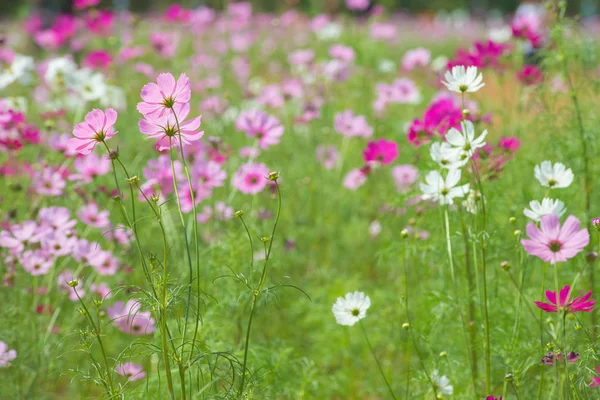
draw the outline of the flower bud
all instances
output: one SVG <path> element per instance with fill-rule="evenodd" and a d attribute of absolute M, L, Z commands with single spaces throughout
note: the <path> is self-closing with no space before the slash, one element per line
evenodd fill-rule
<path fill-rule="evenodd" d="M 103 303 L 101 299 L 96 299 L 95 301 L 94 299 L 94 304 L 96 307 L 100 307 Z"/>
<path fill-rule="evenodd" d="M 271 181 L 277 181 L 277 180 L 279 177 L 279 172 L 270 172 L 268 176 L 268 179 Z"/>
<path fill-rule="evenodd" d="M 401 238 L 407 238 L 409 234 L 409 232 L 405 229 L 403 229 L 400 233 Z"/>
<path fill-rule="evenodd" d="M 600 218 L 597 217 L 592 219 L 591 224 L 597 231 L 600 231 Z"/>
<path fill-rule="evenodd" d="M 80 315 L 84 316 L 87 315 L 87 311 L 85 309 L 81 308 L 77 311 L 79 311 Z"/>
<path fill-rule="evenodd" d="M 516 222 L 516 218 L 514 217 L 510 217 L 509 219 L 509 223 L 514 224 Z"/>
<path fill-rule="evenodd" d="M 439 356 L 443 358 L 447 357 L 448 356 L 448 352 L 447 351 L 444 351 L 440 352 Z"/>
<path fill-rule="evenodd" d="M 117 149 L 113 150 L 112 149 L 109 153 L 109 158 L 112 160 L 117 160 L 119 157 L 119 150 Z"/>
<path fill-rule="evenodd" d="M 511 373 L 509 373 L 505 375 L 505 378 L 504 378 L 506 382 L 512 382 L 514 378 L 513 374 Z"/>
<path fill-rule="evenodd" d="M 74 279 L 70 281 L 66 284 L 72 288 L 74 288 L 78 286 L 78 281 L 75 279 Z"/>
<path fill-rule="evenodd" d="M 510 262 L 505 260 L 501 262 L 500 266 L 503 270 L 508 271 L 510 270 L 511 266 Z"/>
<path fill-rule="evenodd" d="M 132 185 L 137 185 L 139 183 L 139 179 L 138 176 L 135 175 L 129 178 L 129 183 Z"/>
<path fill-rule="evenodd" d="M 598 258 L 598 253 L 593 251 L 589 251 L 591 252 L 586 253 L 585 258 L 588 263 L 592 263 L 596 261 Z"/>
<path fill-rule="evenodd" d="M 521 235 L 522 233 L 522 231 L 517 229 L 517 231 L 516 229 L 513 233 L 513 235 L 517 237 Z"/>
<path fill-rule="evenodd" d="M 260 238 L 261 242 L 266 243 L 268 243 L 270 239 L 269 237 L 264 236 Z"/>
<path fill-rule="evenodd" d="M 239 217 L 238 218 L 243 216 L 244 215 L 244 211 L 240 210 L 239 210 L 234 213 L 235 217 Z"/>
<path fill-rule="evenodd" d="M 463 119 L 464 118 L 466 118 L 470 116 L 471 112 L 469 109 L 466 108 L 462 110 Z"/>
<path fill-rule="evenodd" d="M 402 329 L 407 330 L 410 328 L 410 324 L 407 322 L 406 322 L 402 324 Z"/>

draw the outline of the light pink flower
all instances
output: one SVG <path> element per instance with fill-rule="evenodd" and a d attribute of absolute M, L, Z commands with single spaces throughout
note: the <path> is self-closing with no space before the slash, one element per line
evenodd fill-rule
<path fill-rule="evenodd" d="M 355 116 L 351 110 L 347 110 L 335 114 L 334 123 L 334 127 L 337 132 L 349 137 L 353 137 L 357 136 L 364 137 L 371 137 L 373 133 L 373 128 L 369 126 L 364 116 Z"/>
<path fill-rule="evenodd" d="M 400 193 L 406 192 L 416 180 L 418 176 L 418 169 L 412 165 L 397 165 L 392 168 L 392 175 L 394 179 L 397 191 Z"/>
<path fill-rule="evenodd" d="M 249 163 L 241 166 L 232 178 L 232 184 L 236 189 L 245 194 L 256 194 L 262 191 L 267 186 L 269 170 L 265 164 L 259 163 Z"/>
<path fill-rule="evenodd" d="M 92 152 L 90 155 L 74 158 L 73 166 L 77 171 L 79 173 L 69 175 L 69 180 L 77 180 L 83 183 L 90 183 L 95 177 L 107 174 L 111 168 L 111 161 L 106 157 L 101 157 Z"/>
<path fill-rule="evenodd" d="M 171 145 L 177 148 L 180 140 L 184 145 L 188 145 L 193 142 L 198 140 L 204 135 L 204 131 L 198 130 L 201 124 L 201 117 L 197 117 L 188 121 L 185 121 L 190 111 L 190 106 L 187 102 L 177 111 L 176 116 L 173 114 L 167 114 L 157 118 L 146 115 L 151 119 L 140 119 L 139 124 L 139 130 L 150 138 L 158 139 L 156 145 L 157 150 L 161 151 L 170 149 Z"/>
<path fill-rule="evenodd" d="M 183 119 L 180 114 L 180 110 L 184 105 L 188 105 L 191 97 L 191 92 L 190 81 L 186 74 L 182 73 L 176 82 L 172 74 L 168 73 L 162 73 L 158 75 L 156 83 L 152 82 L 144 85 L 141 92 L 141 96 L 144 101 L 137 104 L 137 110 L 146 118 L 152 117 L 155 118 L 160 118 L 175 112 L 182 122 Z"/>
<path fill-rule="evenodd" d="M 346 175 L 343 181 L 343 186 L 348 189 L 355 190 L 362 186 L 366 182 L 367 178 L 367 174 L 361 169 L 353 169 Z"/>
<path fill-rule="evenodd" d="M 51 167 L 45 167 L 43 170 L 35 172 L 32 179 L 32 187 L 35 193 L 44 196 L 61 196 L 63 193 L 66 186 L 66 182 L 61 172 Z"/>
<path fill-rule="evenodd" d="M 111 307 L 107 307 L 107 314 L 113 321 L 113 325 L 119 328 L 123 332 L 137 335 L 150 334 L 154 332 L 155 328 L 155 321 L 151 316 L 151 312 L 141 312 L 141 303 L 135 300 L 130 300 L 125 304 L 122 302 L 117 302 Z"/>
<path fill-rule="evenodd" d="M 89 260 L 89 265 L 93 267 L 100 275 L 114 275 L 118 272 L 119 268 L 119 264 L 117 259 L 108 251 L 97 251 Z"/>
<path fill-rule="evenodd" d="M 335 146 L 329 146 L 319 145 L 316 150 L 316 156 L 318 161 L 327 169 L 333 169 L 335 166 L 339 157 L 338 151 Z"/>
<path fill-rule="evenodd" d="M 569 216 L 561 228 L 558 215 L 549 214 L 542 217 L 539 228 L 532 222 L 528 224 L 526 229 L 529 239 L 522 239 L 521 243 L 529 254 L 536 256 L 551 264 L 562 262 L 574 257 L 588 245 L 589 241 L 589 232 L 585 229 L 580 229 L 580 221 L 573 215 Z"/>
<path fill-rule="evenodd" d="M 548 291 L 545 294 L 550 304 L 541 302 L 535 302 L 537 307 L 547 312 L 556 312 L 563 311 L 567 313 L 584 312 L 590 312 L 594 309 L 595 301 L 589 299 L 593 293 L 590 290 L 585 296 L 579 297 L 571 298 L 571 289 L 569 285 L 566 285 L 560 290 L 558 302 L 557 304 L 557 297 L 556 292 Z"/>
<path fill-rule="evenodd" d="M 285 129 L 277 118 L 262 111 L 256 110 L 242 111 L 236 120 L 236 129 L 243 131 L 250 137 L 257 137 L 260 148 L 266 149 L 272 145 L 278 144 Z"/>
<path fill-rule="evenodd" d="M 77 213 L 77 215 L 84 224 L 94 227 L 99 228 L 106 228 L 110 226 L 110 217 L 109 211 L 105 210 L 100 210 L 96 203 L 89 203 L 89 204 L 82 206 Z"/>
<path fill-rule="evenodd" d="M 227 173 L 226 172 L 219 163 L 212 161 L 197 160 L 192 167 L 191 173 L 194 180 L 201 182 L 201 185 L 210 189 L 223 186 L 224 182 L 227 177 Z"/>
<path fill-rule="evenodd" d="M 92 293 L 96 295 L 103 300 L 111 298 L 112 296 L 111 290 L 109 286 L 105 283 L 101 283 L 97 284 L 91 284 L 89 289 L 93 292 Z"/>
<path fill-rule="evenodd" d="M 430 61 L 431 57 L 431 53 L 428 49 L 424 48 L 415 48 L 406 52 L 403 58 L 402 63 L 403 68 L 407 71 L 411 71 L 418 67 L 424 67 L 428 65 Z"/>
<path fill-rule="evenodd" d="M 346 0 L 345 2 L 348 9 L 356 11 L 362 11 L 366 10 L 369 6 L 370 4 L 370 0 Z"/>
<path fill-rule="evenodd" d="M 51 207 L 47 207 L 40 209 L 38 216 L 39 221 L 41 226 L 46 226 L 56 231 L 66 233 L 72 230 L 76 224 L 77 220 L 71 219 L 70 211 L 65 207 L 58 207 L 55 206 Z"/>
<path fill-rule="evenodd" d="M 44 275 L 48 273 L 52 267 L 54 263 L 54 259 L 40 250 L 30 251 L 32 250 L 24 252 L 20 258 L 20 262 L 24 270 L 28 272 L 33 276 Z"/>
<path fill-rule="evenodd" d="M 129 362 L 125 362 L 117 365 L 115 371 L 120 375 L 127 377 L 129 382 L 130 381 L 132 382 L 137 380 L 142 379 L 147 375 L 143 370 L 143 366 Z"/>
<path fill-rule="evenodd" d="M 69 149 L 83 155 L 91 153 L 97 144 L 109 139 L 118 133 L 114 129 L 114 125 L 117 119 L 117 113 L 113 108 L 109 108 L 104 111 L 98 109 L 94 109 L 87 114 L 85 118 L 85 122 L 80 123 L 76 125 L 73 131 L 75 138 L 71 138 L 69 142 Z"/>
<path fill-rule="evenodd" d="M 13 349 L 14 350 L 9 350 L 8 346 L 5 342 L 1 341 L 0 342 L 0 367 L 6 367 L 11 366 L 11 361 L 15 359 L 17 356 L 17 352 Z"/>

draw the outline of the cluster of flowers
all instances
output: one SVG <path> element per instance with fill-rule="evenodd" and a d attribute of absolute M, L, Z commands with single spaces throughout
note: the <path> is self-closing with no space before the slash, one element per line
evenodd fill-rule
<path fill-rule="evenodd" d="M 25 144 L 39 144 L 41 140 L 39 131 L 35 125 L 27 122 L 25 115 L 21 112 L 13 111 L 12 105 L 0 102 L 0 152 L 8 152 L 13 154 L 21 149 Z"/>

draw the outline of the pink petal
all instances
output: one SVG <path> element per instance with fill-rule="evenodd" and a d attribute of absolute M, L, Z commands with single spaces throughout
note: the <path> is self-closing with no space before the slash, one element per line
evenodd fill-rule
<path fill-rule="evenodd" d="M 150 103 L 162 103 L 164 99 L 163 98 L 159 88 L 157 84 L 153 83 L 149 83 L 144 85 L 141 91 L 141 97 L 145 102 Z"/>
<path fill-rule="evenodd" d="M 176 83 L 174 78 L 172 74 L 168 73 L 160 73 L 157 78 L 157 83 L 160 90 L 164 97 L 169 97 L 173 95 Z"/>
<path fill-rule="evenodd" d="M 548 214 L 541 218 L 540 226 L 546 237 L 552 240 L 557 239 L 560 232 L 560 224 L 559 217 L 554 214 Z"/>

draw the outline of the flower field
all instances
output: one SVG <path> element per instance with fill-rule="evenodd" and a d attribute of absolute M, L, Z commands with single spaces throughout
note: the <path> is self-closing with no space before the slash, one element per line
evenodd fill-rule
<path fill-rule="evenodd" d="M 222 8 L 172 6 L 141 15 L 106 6 L 98 0 L 74 0 L 71 12 L 50 14 L 31 10 L 25 17 L 0 20 L 0 302 L 0 399 L 600 399 L 600 323 L 595 306 L 599 283 L 600 193 L 597 186 L 600 91 L 599 20 L 568 13 L 566 2 L 519 6 L 514 14 L 471 17 L 462 11 L 410 16 L 364 0 L 346 0 L 339 14 L 311 14 L 295 9 L 267 14 L 248 2 L 230 2 Z"/>

